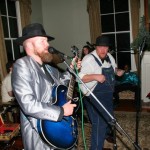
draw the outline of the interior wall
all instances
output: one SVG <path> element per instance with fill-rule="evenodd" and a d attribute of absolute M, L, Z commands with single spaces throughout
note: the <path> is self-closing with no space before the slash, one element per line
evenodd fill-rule
<path fill-rule="evenodd" d="M 43 24 L 43 20 L 42 9 L 42 4 L 41 0 L 31 0 L 31 7 L 32 11 L 31 16 L 31 23 L 39 23 Z"/>
<path fill-rule="evenodd" d="M 90 34 L 89 23 L 89 19 L 87 11 L 87 0 L 62 0 L 64 1 L 58 0 L 32 0 L 32 7 L 31 22 L 33 23 L 35 22 L 42 23 L 47 33 L 48 34 L 56 38 L 55 39 L 55 40 L 50 42 L 51 46 L 52 46 L 69 56 L 73 56 L 72 52 L 71 51 L 71 46 L 75 45 L 76 46 L 81 50 L 82 48 L 86 43 L 88 40 L 90 43 Z M 64 64 L 60 64 L 58 65 L 65 69 L 66 68 Z M 67 62 L 69 61 L 71 60 L 67 60 Z"/>
<path fill-rule="evenodd" d="M 50 42 L 51 45 L 57 49 L 70 56 L 74 56 L 73 55 L 71 51 L 71 46 L 75 45 L 76 46 L 81 50 L 84 45 L 85 45 L 87 41 L 90 41 L 90 37 L 89 20 L 87 10 L 86 11 L 87 4 L 86 0 L 42 0 L 42 8 L 43 20 L 43 24 L 48 34 L 56 38 L 55 39 L 55 40 Z M 61 64 L 60 65 L 58 65 L 64 68 L 65 68 L 65 65 Z"/>

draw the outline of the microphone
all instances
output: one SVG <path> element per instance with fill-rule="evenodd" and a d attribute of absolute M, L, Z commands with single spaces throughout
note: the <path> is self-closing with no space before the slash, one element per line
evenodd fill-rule
<path fill-rule="evenodd" d="M 95 44 L 91 44 L 91 43 L 87 41 L 86 43 L 93 51 L 95 48 Z"/>
<path fill-rule="evenodd" d="M 58 50 L 53 47 L 49 47 L 48 50 L 49 53 L 54 54 L 58 54 L 60 58 L 61 57 L 63 60 L 65 58 L 70 59 L 72 58 L 68 56 Z"/>
<path fill-rule="evenodd" d="M 86 44 L 92 46 L 91 43 L 90 44 L 87 40 Z"/>
<path fill-rule="evenodd" d="M 48 49 L 49 53 L 53 54 L 57 54 L 66 55 L 64 54 L 58 50 L 57 50 L 53 47 L 49 47 Z"/>
<path fill-rule="evenodd" d="M 60 52 L 54 48 L 53 47 L 50 47 L 49 46 L 48 51 L 52 56 L 52 61 L 51 62 L 55 64 L 62 63 L 64 60 L 64 54 Z"/>
<path fill-rule="evenodd" d="M 52 63 L 56 64 L 64 62 L 64 60 L 65 58 L 70 59 L 73 57 L 70 57 L 61 52 L 53 47 L 49 47 L 48 50 L 48 51 L 52 56 Z"/>

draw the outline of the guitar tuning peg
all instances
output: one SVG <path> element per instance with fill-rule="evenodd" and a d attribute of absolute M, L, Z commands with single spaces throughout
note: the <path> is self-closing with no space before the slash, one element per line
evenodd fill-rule
<path fill-rule="evenodd" d="M 71 45 L 71 50 L 74 55 L 74 56 L 78 56 L 79 54 L 79 50 L 74 44 L 72 47 Z"/>
<path fill-rule="evenodd" d="M 79 50 L 74 44 L 72 47 L 71 45 L 71 50 L 79 51 L 77 50 Z"/>

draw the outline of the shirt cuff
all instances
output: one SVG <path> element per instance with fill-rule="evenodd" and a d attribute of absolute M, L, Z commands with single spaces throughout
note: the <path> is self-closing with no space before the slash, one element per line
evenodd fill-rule
<path fill-rule="evenodd" d="M 58 120 L 59 121 L 61 121 L 64 115 L 64 111 L 63 107 L 60 107 L 60 114 Z"/>

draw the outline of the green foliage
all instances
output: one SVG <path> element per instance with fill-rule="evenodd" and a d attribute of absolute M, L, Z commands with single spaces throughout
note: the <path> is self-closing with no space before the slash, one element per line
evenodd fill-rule
<path fill-rule="evenodd" d="M 139 32 L 136 39 L 131 43 L 131 48 L 136 51 L 137 49 L 138 51 L 139 47 L 143 41 L 144 37 L 146 37 L 146 50 L 149 51 L 150 51 L 150 35 L 149 31 L 147 31 L 145 24 L 145 17 L 143 17 L 145 16 L 141 17 L 140 23 Z"/>

